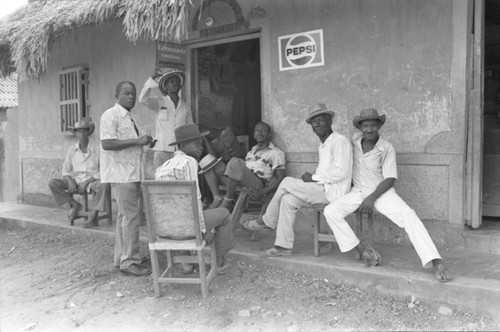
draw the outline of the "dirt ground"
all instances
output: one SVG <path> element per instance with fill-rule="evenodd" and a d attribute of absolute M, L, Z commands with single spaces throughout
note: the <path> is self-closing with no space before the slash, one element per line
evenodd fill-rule
<path fill-rule="evenodd" d="M 203 300 L 199 287 L 194 285 L 162 285 L 163 297 L 154 298 L 151 276 L 143 277 L 124 276 L 112 266 L 113 239 L 88 234 L 75 234 L 64 231 L 43 232 L 33 229 L 0 229 L 0 264 L 1 278 L 0 301 L 0 331 L 231 331 L 304 331 L 417 330 L 500 330 L 499 323 L 490 318 L 457 310 L 451 306 L 424 302 L 414 298 L 388 296 L 327 280 L 309 277 L 277 269 L 266 268 L 232 260 L 232 268 L 228 274 L 216 278 L 211 285 L 209 298 Z M 144 244 L 141 252 L 148 254 Z"/>

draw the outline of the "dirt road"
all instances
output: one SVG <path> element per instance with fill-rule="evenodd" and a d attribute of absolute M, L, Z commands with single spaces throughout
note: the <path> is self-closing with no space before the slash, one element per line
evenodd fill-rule
<path fill-rule="evenodd" d="M 233 267 L 228 274 L 217 277 L 210 287 L 211 292 L 207 299 L 202 299 L 199 287 L 192 285 L 163 286 L 163 297 L 154 297 L 151 277 L 136 277 L 124 276 L 112 266 L 113 240 L 89 234 L 74 234 L 64 231 L 42 232 L 32 229 L 0 229 L 0 264 L 1 278 L 0 301 L 0 331 L 249 331 L 275 331 L 416 330 L 500 330 L 500 325 L 490 318 L 456 310 L 451 306 L 423 302 L 415 299 L 382 295 L 375 291 L 367 291 L 321 279 L 312 278 L 282 270 L 266 268 L 232 260 Z M 146 247 L 142 246 L 142 253 L 147 254 Z"/>

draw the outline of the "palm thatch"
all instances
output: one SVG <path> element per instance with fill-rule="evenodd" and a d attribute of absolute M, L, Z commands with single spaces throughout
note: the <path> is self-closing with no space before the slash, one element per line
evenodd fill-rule
<path fill-rule="evenodd" d="M 51 45 L 56 39 L 72 30 L 78 29 L 85 25 L 100 24 L 106 21 L 123 18 L 124 32 L 128 39 L 133 42 L 144 39 L 179 42 L 187 36 L 187 9 L 186 2 L 191 0 L 82 0 L 78 1 L 70 0 L 46 0 L 44 1 L 31 1 L 28 6 L 19 10 L 0 23 L 0 73 L 5 76 L 16 70 L 21 79 L 37 77 L 46 70 Z"/>

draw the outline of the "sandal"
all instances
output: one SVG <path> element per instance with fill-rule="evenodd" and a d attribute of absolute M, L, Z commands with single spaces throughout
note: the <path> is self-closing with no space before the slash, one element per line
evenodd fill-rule
<path fill-rule="evenodd" d="M 218 275 L 222 275 L 228 272 L 231 266 L 227 261 L 223 266 L 218 266 L 217 269 L 217 273 Z"/>
<path fill-rule="evenodd" d="M 212 209 L 216 208 L 220 206 L 224 199 L 222 196 L 215 196 L 212 202 L 208 207 L 208 209 Z"/>
<path fill-rule="evenodd" d="M 443 283 L 449 282 L 453 280 L 453 278 L 449 273 L 447 269 L 443 263 L 439 263 L 439 264 L 433 267 L 435 277 L 438 282 Z"/>
<path fill-rule="evenodd" d="M 263 253 L 264 257 L 273 257 L 286 256 L 290 256 L 292 253 L 292 249 L 279 249 L 275 247 L 273 247 L 267 250 Z"/>
<path fill-rule="evenodd" d="M 253 231 L 272 231 L 273 229 L 265 225 L 258 223 L 257 219 L 248 219 L 250 220 L 246 220 L 243 225 L 246 229 Z"/>
<path fill-rule="evenodd" d="M 366 265 L 369 266 L 376 266 L 380 265 L 381 257 L 381 256 L 372 246 L 368 244 L 361 255 L 357 254 L 359 260 L 364 260 Z"/>

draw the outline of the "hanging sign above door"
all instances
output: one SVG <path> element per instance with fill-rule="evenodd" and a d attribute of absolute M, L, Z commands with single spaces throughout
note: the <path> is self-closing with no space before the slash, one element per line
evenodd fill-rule
<path fill-rule="evenodd" d="M 181 45 L 171 44 L 163 42 L 157 42 L 156 61 L 156 66 L 162 68 L 168 67 L 178 69 L 185 70 L 186 62 L 186 48 Z"/>
<path fill-rule="evenodd" d="M 323 29 L 310 31 L 278 37 L 279 45 L 279 67 L 281 71 L 320 66 L 324 65 Z"/>

